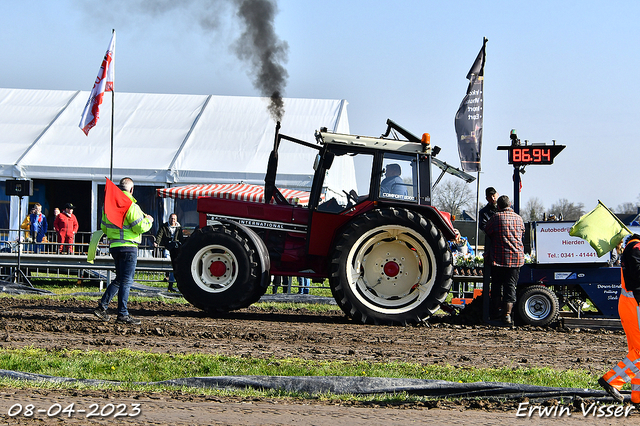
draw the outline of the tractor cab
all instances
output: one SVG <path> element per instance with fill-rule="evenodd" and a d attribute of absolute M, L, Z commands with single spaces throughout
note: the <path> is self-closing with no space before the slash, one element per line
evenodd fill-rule
<path fill-rule="evenodd" d="M 379 138 L 332 133 L 323 128 L 315 134 L 317 146 L 279 133 L 279 123 L 276 127 L 276 136 L 273 149 L 269 159 L 265 181 L 264 203 L 288 204 L 276 186 L 276 179 L 278 164 L 278 149 L 282 140 L 290 141 L 318 151 L 313 164 L 314 176 L 311 189 L 310 201 L 308 206 L 311 211 L 342 213 L 363 202 L 371 201 L 410 203 L 426 206 L 431 204 L 431 147 L 428 133 L 419 139 L 389 119 L 386 133 Z M 334 164 L 343 161 L 347 167 L 331 168 Z M 408 140 L 398 140 L 397 133 L 405 136 Z M 393 131 L 394 138 L 388 138 Z"/>
<path fill-rule="evenodd" d="M 390 139 L 365 137 L 331 133 L 323 129 L 316 134 L 317 141 L 325 147 L 318 155 L 314 168 L 316 170 L 311 199 L 316 202 L 311 208 L 321 212 L 342 212 L 364 202 L 374 202 L 430 205 L 431 198 L 430 177 L 430 145 Z M 335 179 L 331 164 L 343 157 L 352 160 L 359 187 L 337 191 L 331 187 L 331 182 L 343 182 L 341 178 Z M 398 125 L 390 121 L 390 128 Z"/>

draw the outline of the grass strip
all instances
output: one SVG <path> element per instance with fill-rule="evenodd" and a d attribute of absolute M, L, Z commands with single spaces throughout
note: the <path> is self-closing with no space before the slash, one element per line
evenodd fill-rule
<path fill-rule="evenodd" d="M 452 366 L 428 365 L 392 362 L 385 363 L 305 360 L 295 358 L 277 359 L 255 359 L 204 354 L 162 354 L 124 349 L 111 352 L 70 350 L 48 350 L 30 347 L 0 350 L 0 369 L 79 379 L 94 379 L 127 382 L 153 382 L 178 378 L 202 376 L 258 375 L 275 376 L 354 376 L 400 378 L 435 379 L 464 383 L 479 382 L 504 382 L 557 387 L 593 388 L 598 376 L 586 370 L 556 370 L 548 368 L 457 368 Z"/>

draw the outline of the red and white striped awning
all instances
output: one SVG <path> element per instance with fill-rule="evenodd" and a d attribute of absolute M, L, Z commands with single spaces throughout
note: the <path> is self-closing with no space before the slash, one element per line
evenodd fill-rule
<path fill-rule="evenodd" d="M 157 195 L 163 198 L 186 199 L 196 199 L 203 196 L 254 202 L 264 202 L 264 187 L 260 185 L 246 184 L 195 184 L 176 187 L 157 189 Z M 286 198 L 288 202 L 294 205 L 306 205 L 309 201 L 310 193 L 306 191 L 287 189 L 280 189 L 281 194 Z"/>

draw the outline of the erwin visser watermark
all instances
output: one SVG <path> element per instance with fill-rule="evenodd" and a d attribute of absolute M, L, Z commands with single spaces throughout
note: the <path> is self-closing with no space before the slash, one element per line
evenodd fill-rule
<path fill-rule="evenodd" d="M 574 414 L 579 415 L 600 418 L 613 418 L 628 417 L 631 412 L 636 408 L 633 406 L 624 406 L 616 404 L 598 404 L 594 402 L 589 404 L 582 402 L 580 405 L 581 411 L 571 413 L 571 406 L 566 406 L 558 405 L 552 406 L 532 405 L 528 402 L 521 402 L 518 406 L 516 417 L 525 417 L 529 418 L 534 417 L 570 417 Z"/>

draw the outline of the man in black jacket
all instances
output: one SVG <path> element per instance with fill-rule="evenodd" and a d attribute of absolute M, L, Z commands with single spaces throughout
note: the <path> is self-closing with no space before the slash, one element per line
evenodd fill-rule
<path fill-rule="evenodd" d="M 180 246 L 184 240 L 183 230 L 177 219 L 177 215 L 174 213 L 169 216 L 169 221 L 164 223 L 159 229 L 155 239 L 154 246 L 163 248 L 163 254 L 165 258 L 170 257 L 173 271 L 176 269 L 176 263 L 179 252 Z M 175 291 L 174 287 L 175 280 L 174 273 L 170 272 L 168 279 L 168 291 Z"/>
<path fill-rule="evenodd" d="M 494 187 L 487 187 L 485 192 L 487 203 L 479 212 L 478 224 L 480 230 L 484 231 L 486 224 L 496 212 L 498 210 L 497 203 L 499 196 Z M 491 273 L 491 241 L 489 236 L 485 232 L 483 274 L 483 289 L 490 289 Z M 500 318 L 501 314 L 500 310 L 501 304 L 501 299 L 496 294 L 492 295 L 489 313 L 489 318 L 495 319 Z M 488 299 L 490 291 L 483 292 Z"/>

